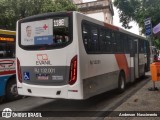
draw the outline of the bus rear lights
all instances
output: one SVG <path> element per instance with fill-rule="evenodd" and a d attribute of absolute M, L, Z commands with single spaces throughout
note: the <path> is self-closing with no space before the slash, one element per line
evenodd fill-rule
<path fill-rule="evenodd" d="M 17 66 L 18 78 L 19 82 L 22 83 L 22 76 L 21 72 L 20 63 L 19 59 L 17 57 Z"/>
<path fill-rule="evenodd" d="M 77 81 L 77 55 L 73 57 L 71 61 L 70 68 L 70 75 L 69 84 L 72 85 Z"/>

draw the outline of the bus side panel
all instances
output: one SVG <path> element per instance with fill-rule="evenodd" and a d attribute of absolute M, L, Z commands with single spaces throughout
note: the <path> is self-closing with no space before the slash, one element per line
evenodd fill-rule
<path fill-rule="evenodd" d="M 126 66 L 126 69 L 128 69 L 128 75 L 125 71 L 126 74 L 125 78 L 126 76 L 126 80 L 127 84 L 129 82 L 131 82 L 131 80 L 132 80 L 134 76 L 132 76 L 133 68 L 132 62 L 132 58 L 131 58 L 130 54 L 125 54 L 127 61 L 128 66 Z"/>
<path fill-rule="evenodd" d="M 4 96 L 5 94 L 6 85 L 7 81 L 8 80 L 10 76 L 2 76 L 4 77 L 0 77 L 0 96 Z"/>
<path fill-rule="evenodd" d="M 5 94 L 5 85 L 4 78 L 0 77 L 0 96 L 4 96 Z"/>
<path fill-rule="evenodd" d="M 118 79 L 119 71 L 113 71 L 115 72 L 106 73 L 106 74 L 93 77 L 82 80 L 84 81 L 84 88 L 85 94 L 84 92 L 85 98 L 88 98 L 95 95 L 100 94 L 107 91 L 117 88 L 118 88 Z"/>
<path fill-rule="evenodd" d="M 85 99 L 90 97 L 107 91 L 118 87 L 118 79 L 119 73 L 120 71 L 114 54 L 87 54 L 85 50 L 82 35 L 82 31 L 80 31 L 81 35 L 79 38 L 79 46 L 80 60 L 80 66 L 81 78 L 83 81 L 83 91 L 84 97 Z M 83 29 L 81 27 L 82 19 L 86 19 L 89 21 L 90 18 L 80 17 L 78 18 L 79 28 Z M 93 20 L 92 18 L 91 22 Z"/>

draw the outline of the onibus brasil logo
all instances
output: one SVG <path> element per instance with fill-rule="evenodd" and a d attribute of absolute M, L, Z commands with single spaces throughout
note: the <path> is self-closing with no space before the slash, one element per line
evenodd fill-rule
<path fill-rule="evenodd" d="M 13 117 L 12 116 L 12 110 L 9 108 L 5 108 L 2 113 L 2 117 L 7 118 Z"/>
<path fill-rule="evenodd" d="M 2 113 L 2 117 L 5 118 L 9 118 L 13 117 L 14 118 L 19 117 L 23 118 L 24 117 L 42 117 L 41 113 L 39 112 L 15 112 L 10 109 L 11 108 L 6 108 L 4 109 L 3 109 Z"/>

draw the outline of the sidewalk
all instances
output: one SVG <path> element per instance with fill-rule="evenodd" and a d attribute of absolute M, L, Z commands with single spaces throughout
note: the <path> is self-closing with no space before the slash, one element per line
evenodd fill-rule
<path fill-rule="evenodd" d="M 151 79 L 149 82 L 138 91 L 125 102 L 119 106 L 119 107 L 114 110 L 115 111 L 124 111 L 123 113 L 130 111 L 132 111 L 133 113 L 133 111 L 137 112 L 142 111 L 159 111 L 160 113 L 160 86 L 160 82 L 156 82 L 156 86 L 159 90 L 159 91 L 148 91 L 148 88 L 153 87 L 153 83 Z M 107 117 L 103 120 L 160 120 L 160 117 Z M 148 74 L 150 74 L 149 72 Z"/>

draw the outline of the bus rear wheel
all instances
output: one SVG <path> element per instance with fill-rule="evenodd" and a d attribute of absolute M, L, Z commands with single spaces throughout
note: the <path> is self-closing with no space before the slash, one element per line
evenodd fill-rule
<path fill-rule="evenodd" d="M 6 101 L 12 101 L 20 98 L 19 94 L 18 96 L 17 86 L 15 78 L 11 78 L 7 84 L 6 93 Z"/>
<path fill-rule="evenodd" d="M 118 93 L 121 93 L 125 91 L 126 84 L 124 72 L 120 72 L 118 82 Z"/>

